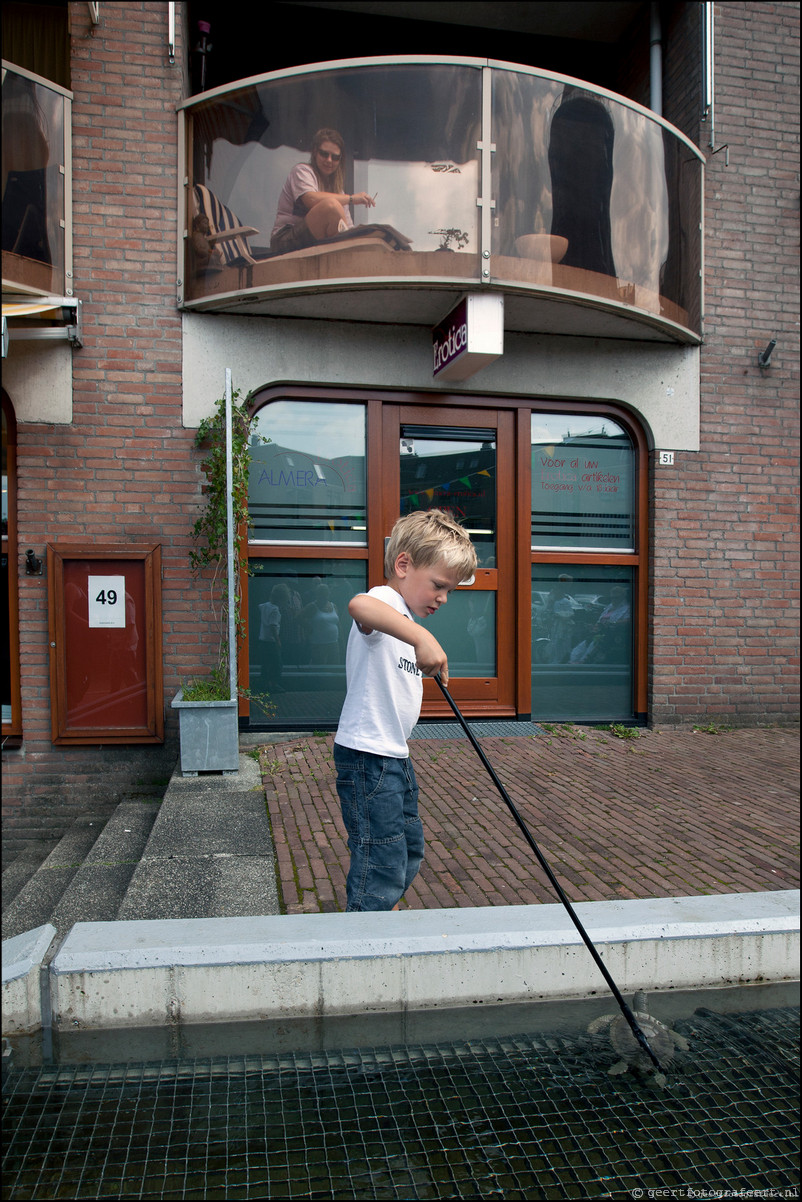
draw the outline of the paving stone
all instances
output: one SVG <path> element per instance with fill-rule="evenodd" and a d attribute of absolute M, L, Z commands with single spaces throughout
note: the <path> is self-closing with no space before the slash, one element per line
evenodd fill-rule
<path fill-rule="evenodd" d="M 735 729 L 716 734 L 686 730 L 641 730 L 637 739 L 623 741 L 601 729 L 575 727 L 533 737 L 482 736 L 480 744 L 571 901 L 760 891 L 798 887 L 798 823 L 799 733 L 797 728 Z M 552 887 L 465 736 L 439 737 L 412 739 L 410 749 L 421 792 L 420 811 L 427 839 L 428 857 L 405 899 L 412 908 L 554 902 Z M 287 913 L 316 912 L 331 906 L 332 889 L 337 907 L 343 910 L 348 854 L 336 791 L 331 737 L 294 735 L 284 745 L 274 739 L 265 758 L 275 766 L 264 776 L 284 905 Z M 329 841 L 329 854 L 322 853 L 320 835 Z"/>

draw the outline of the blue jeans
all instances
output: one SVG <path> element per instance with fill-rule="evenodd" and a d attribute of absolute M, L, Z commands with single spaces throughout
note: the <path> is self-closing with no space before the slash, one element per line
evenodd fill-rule
<path fill-rule="evenodd" d="M 391 910 L 401 898 L 418 872 L 423 859 L 424 845 L 423 828 L 418 813 L 418 789 L 411 760 L 380 756 L 343 747 L 334 743 L 334 758 L 337 771 L 337 788 L 348 838 L 351 861 L 347 881 L 347 912 Z"/>

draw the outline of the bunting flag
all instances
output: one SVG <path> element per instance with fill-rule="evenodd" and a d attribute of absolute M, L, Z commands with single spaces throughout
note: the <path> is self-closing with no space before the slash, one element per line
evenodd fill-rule
<path fill-rule="evenodd" d="M 420 507 L 422 503 L 421 498 L 426 498 L 430 503 L 437 493 L 446 494 L 454 487 L 459 485 L 466 489 L 471 488 L 474 476 L 482 476 L 490 480 L 494 480 L 494 470 L 482 469 L 475 473 L 444 482 L 436 486 L 417 493 L 411 493 L 407 495 L 406 500 L 409 505 L 414 508 Z"/>

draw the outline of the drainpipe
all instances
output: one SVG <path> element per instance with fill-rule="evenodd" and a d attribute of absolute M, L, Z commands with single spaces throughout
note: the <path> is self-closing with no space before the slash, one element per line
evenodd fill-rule
<path fill-rule="evenodd" d="M 728 143 L 716 148 L 715 127 L 715 89 L 714 68 L 715 64 L 714 29 L 714 3 L 705 1 L 702 6 L 702 105 L 701 122 L 709 124 L 709 139 L 708 144 L 712 156 L 724 151 L 725 155 L 725 165 L 729 167 L 729 152 Z"/>
<path fill-rule="evenodd" d="M 653 0 L 650 7 L 650 107 L 655 114 L 662 115 L 662 37 L 660 13 L 660 6 L 658 0 Z"/>

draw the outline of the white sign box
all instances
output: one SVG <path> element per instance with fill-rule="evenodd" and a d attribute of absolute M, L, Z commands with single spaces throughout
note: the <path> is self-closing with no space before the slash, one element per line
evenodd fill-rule
<path fill-rule="evenodd" d="M 88 624 L 90 628 L 124 628 L 126 624 L 126 596 L 124 576 L 88 576 Z"/>
<path fill-rule="evenodd" d="M 503 353 L 504 316 L 503 296 L 485 293 L 466 295 L 433 331 L 433 378 L 444 380 L 465 380 Z"/>

